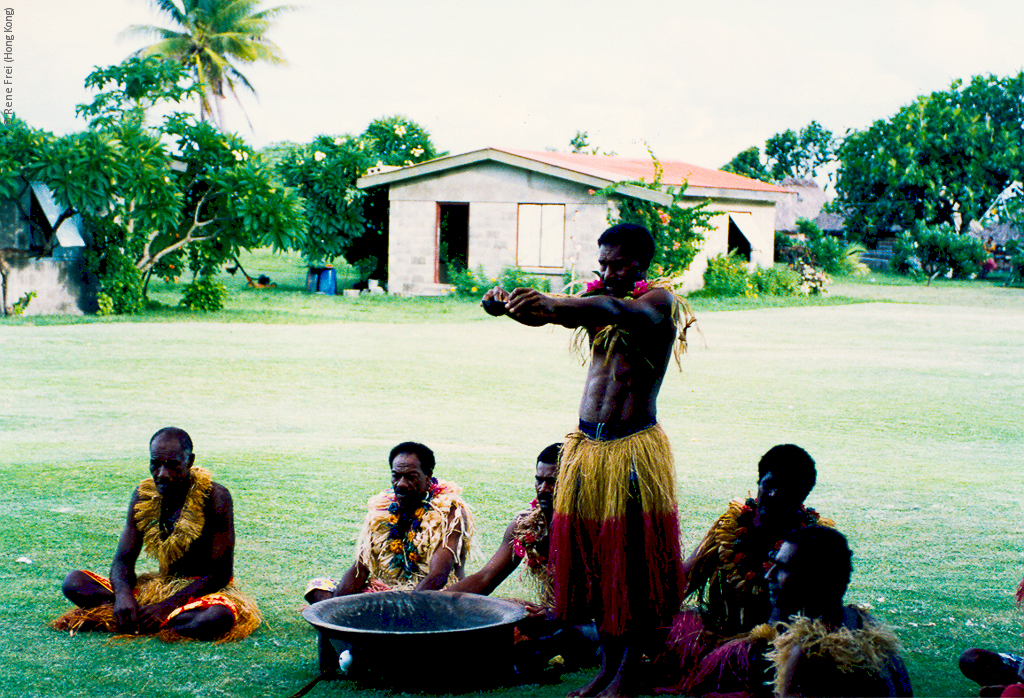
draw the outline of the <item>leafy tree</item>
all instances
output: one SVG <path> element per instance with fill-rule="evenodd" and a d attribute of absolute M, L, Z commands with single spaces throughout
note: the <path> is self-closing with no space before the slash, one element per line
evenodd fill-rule
<path fill-rule="evenodd" d="M 770 183 L 777 183 L 787 178 L 808 179 L 815 177 L 822 168 L 837 158 L 837 142 L 831 131 L 813 121 L 798 132 L 788 129 L 772 136 L 766 141 L 764 151 L 765 158 L 762 162 L 760 148 L 753 146 L 741 152 L 720 169 Z"/>
<path fill-rule="evenodd" d="M 909 230 L 918 220 L 930 225 L 948 224 L 958 233 L 965 232 L 972 221 L 981 219 L 1008 186 L 1024 177 L 1024 72 L 1013 77 L 975 76 L 969 83 L 953 82 L 949 90 L 933 92 L 904 107 L 889 119 L 876 121 L 867 130 L 848 134 L 841 148 L 835 206 L 845 212 L 848 230 L 859 238 L 870 242 L 897 227 Z"/>
<path fill-rule="evenodd" d="M 178 28 L 172 29 L 151 25 L 133 25 L 122 33 L 128 36 L 153 36 L 159 38 L 158 42 L 137 52 L 138 56 L 155 56 L 177 61 L 191 72 L 199 85 L 200 115 L 204 120 L 216 109 L 218 124 L 224 124 L 221 105 L 225 96 L 225 88 L 237 98 L 236 84 L 255 93 L 254 88 L 233 62 L 249 63 L 263 61 L 283 65 L 287 64 L 277 46 L 265 37 L 273 18 L 294 8 L 290 6 L 280 6 L 259 11 L 260 0 L 152 0 L 153 5 Z"/>
<path fill-rule="evenodd" d="M 765 152 L 771 176 L 776 182 L 787 178 L 808 179 L 816 177 L 820 169 L 836 159 L 837 149 L 836 140 L 831 131 L 823 127 L 815 120 L 796 133 L 790 129 L 774 135 L 766 141 Z"/>
<path fill-rule="evenodd" d="M 634 223 L 650 229 L 655 241 L 656 253 L 650 269 L 656 276 L 676 277 L 685 272 L 699 251 L 704 241 L 702 230 L 711 230 L 710 218 L 714 215 L 708 208 L 708 200 L 692 206 L 682 203 L 686 185 L 678 187 L 662 185 L 663 168 L 651 152 L 655 167 L 655 175 L 652 182 L 638 181 L 617 183 L 598 191 L 594 195 L 615 196 L 619 199 L 617 210 L 609 213 L 609 224 Z M 670 206 L 662 206 L 646 200 L 622 196 L 615 191 L 621 184 L 629 184 L 667 193 L 673 198 Z"/>
<path fill-rule="evenodd" d="M 756 146 L 752 146 L 738 154 L 728 163 L 721 168 L 722 171 L 728 172 L 769 183 L 773 183 L 773 179 L 761 161 L 760 149 Z"/>
<path fill-rule="evenodd" d="M 602 154 L 606 156 L 613 156 L 617 153 L 613 151 L 609 152 L 601 152 L 599 147 L 590 145 L 588 141 L 588 132 L 584 131 L 577 131 L 575 136 L 570 141 L 571 152 L 577 154 L 597 155 Z"/>
<path fill-rule="evenodd" d="M 0 122 L 0 195 L 10 196 L 20 180 L 45 183 L 63 210 L 61 220 L 80 212 L 89 223 L 95 239 L 86 259 L 101 281 L 101 308 L 115 313 L 141 310 L 146 282 L 152 273 L 177 277 L 186 264 L 196 276 L 210 276 L 242 248 L 265 246 L 283 250 L 295 246 L 305 233 L 301 200 L 278 180 L 272 170 L 240 137 L 224 134 L 189 114 L 174 111 L 154 127 L 146 123 L 146 108 L 157 102 L 181 103 L 197 90 L 177 64 L 150 59 L 131 58 L 120 65 L 94 71 L 85 84 L 101 91 L 93 101 L 77 110 L 91 121 L 87 131 L 58 138 L 14 119 Z"/>
<path fill-rule="evenodd" d="M 383 278 L 387 253 L 384 233 L 387 209 L 386 193 L 382 191 L 365 192 L 356 187 L 356 180 L 375 166 L 407 166 L 439 157 L 427 131 L 407 117 L 397 115 L 374 120 L 361 135 L 319 136 L 310 144 L 293 148 L 283 156 L 279 169 L 285 181 L 299 191 L 305 199 L 305 211 L 309 226 L 308 235 L 297 248 L 311 266 L 328 263 L 339 257 L 357 267 L 363 277 Z"/>

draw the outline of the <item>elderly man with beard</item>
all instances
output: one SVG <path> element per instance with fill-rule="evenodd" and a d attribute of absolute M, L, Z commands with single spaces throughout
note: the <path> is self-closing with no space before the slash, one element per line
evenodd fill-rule
<path fill-rule="evenodd" d="M 461 579 L 475 530 L 471 512 L 461 497 L 461 487 L 433 478 L 435 459 L 431 449 L 417 442 L 403 442 L 392 449 L 389 458 L 392 488 L 370 498 L 366 517 L 357 543 L 356 560 L 339 582 L 324 577 L 311 580 L 304 596 L 311 603 L 329 598 L 357 593 L 390 590 L 438 590 L 452 585 Z"/>

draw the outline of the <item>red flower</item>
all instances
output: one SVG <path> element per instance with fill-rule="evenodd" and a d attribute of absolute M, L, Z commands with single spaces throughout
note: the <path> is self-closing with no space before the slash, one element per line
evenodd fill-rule
<path fill-rule="evenodd" d="M 600 291 L 604 289 L 603 281 L 599 278 L 588 282 L 585 288 L 584 293 L 594 293 Z"/>
<path fill-rule="evenodd" d="M 640 280 L 635 283 L 632 293 L 633 296 L 637 298 L 648 292 L 650 287 L 646 280 Z"/>

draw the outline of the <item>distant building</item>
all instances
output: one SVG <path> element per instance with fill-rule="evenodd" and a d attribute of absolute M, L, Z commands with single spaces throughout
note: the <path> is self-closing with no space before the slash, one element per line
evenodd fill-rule
<path fill-rule="evenodd" d="M 775 230 L 792 235 L 797 231 L 796 221 L 802 218 L 813 221 L 824 232 L 834 235 L 841 235 L 844 230 L 844 219 L 841 214 L 827 213 L 822 210 L 828 200 L 824 192 L 814 180 L 788 178 L 780 182 L 780 186 L 796 195 L 779 202 L 776 207 Z"/>
<path fill-rule="evenodd" d="M 44 315 L 57 314 L 78 315 L 96 311 L 96 281 L 87 273 L 83 254 L 88 236 L 78 215 L 63 218 L 50 190 L 41 183 L 25 183 L 17 199 L 0 201 L 0 282 L 7 309 L 31 292 L 36 293 L 24 311 L 24 315 Z M 5 309 L 0 309 L 0 315 L 7 313 Z"/>
<path fill-rule="evenodd" d="M 358 188 L 388 187 L 388 289 L 393 293 L 423 295 L 443 293 L 449 286 L 444 260 L 455 259 L 474 270 L 482 265 L 487 275 L 497 275 L 505 266 L 518 266 L 529 274 L 550 277 L 553 289 L 560 290 L 563 273 L 571 269 L 588 281 L 597 267 L 597 238 L 608 225 L 607 214 L 621 197 L 635 197 L 666 205 L 671 201 L 668 194 L 629 184 L 620 185 L 612 196 L 593 196 L 593 192 L 624 181 L 654 181 L 654 165 L 650 158 L 643 159 L 488 148 L 399 168 L 386 168 L 358 179 Z M 709 199 L 714 229 L 707 234 L 703 248 L 681 281 L 684 291 L 701 287 L 708 259 L 732 248 L 756 266 L 771 266 L 777 203 L 794 195 L 785 189 L 741 176 L 679 162 L 662 160 L 662 185 L 675 187 L 688 182 L 684 200 L 692 205 Z"/>

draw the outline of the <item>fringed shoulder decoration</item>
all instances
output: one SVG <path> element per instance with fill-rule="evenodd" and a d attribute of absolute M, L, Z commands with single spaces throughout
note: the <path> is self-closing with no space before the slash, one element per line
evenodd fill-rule
<path fill-rule="evenodd" d="M 367 515 L 357 543 L 357 557 L 369 570 L 371 578 L 379 579 L 397 589 L 412 589 L 427 575 L 432 555 L 445 544 L 450 534 L 460 528 L 462 532 L 455 550 L 451 550 L 458 564 L 463 564 L 470 554 L 475 527 L 471 511 L 461 497 L 461 488 L 449 482 L 439 481 L 432 485 L 429 499 L 413 514 L 416 518 L 401 539 L 394 532 L 400 514 L 396 513 L 397 503 L 393 490 L 384 491 L 370 498 Z M 454 569 L 445 587 L 457 580 Z"/>
<path fill-rule="evenodd" d="M 790 678 L 785 672 L 793 653 L 799 649 L 809 658 L 828 657 L 844 674 L 859 669 L 869 669 L 880 671 L 890 657 L 900 650 L 900 642 L 888 627 L 870 617 L 862 608 L 856 608 L 862 627 L 857 629 L 844 627 L 831 631 L 818 619 L 811 619 L 798 615 L 792 623 L 783 624 L 783 630 L 773 642 L 773 647 L 765 656 L 776 666 L 775 695 L 781 695 Z"/>
<path fill-rule="evenodd" d="M 134 521 L 137 528 L 142 533 L 145 553 L 157 561 L 162 575 L 167 575 L 171 566 L 180 559 L 189 548 L 201 535 L 205 524 L 205 504 L 213 485 L 209 471 L 194 466 L 190 471 L 191 483 L 179 516 L 169 536 L 161 538 L 160 520 L 162 497 L 156 488 L 152 478 L 143 481 L 138 488 L 138 499 L 134 511 Z"/>
<path fill-rule="evenodd" d="M 546 518 L 534 500 L 532 510 L 517 517 L 513 531 L 513 553 L 524 560 L 530 580 L 536 588 L 538 599 L 543 605 L 549 606 L 553 604 L 553 590 L 549 564 L 549 526 Z"/>
<path fill-rule="evenodd" d="M 687 351 L 687 332 L 691 326 L 695 327 L 696 319 L 687 300 L 675 292 L 675 282 L 669 278 L 661 277 L 655 280 L 638 282 L 632 295 L 636 299 L 651 290 L 658 288 L 668 290 L 673 297 L 670 315 L 676 334 L 673 344 L 673 357 L 681 371 L 681 358 Z M 584 363 L 593 356 L 595 350 L 601 351 L 607 358 L 619 344 L 627 348 L 628 333 L 615 325 L 609 325 L 598 329 L 591 342 L 587 328 L 581 326 L 575 330 L 572 341 L 572 349 Z M 584 291 L 579 297 L 592 296 L 596 294 Z"/>
<path fill-rule="evenodd" d="M 756 595 L 762 593 L 766 587 L 764 577 L 765 554 L 770 550 L 753 550 L 746 534 L 753 528 L 755 499 L 735 499 L 730 501 L 726 511 L 714 523 L 696 548 L 697 559 L 687 589 L 687 595 L 693 594 L 720 576 L 726 585 L 739 591 L 748 591 Z M 830 518 L 822 516 L 812 508 L 801 505 L 800 528 L 815 524 L 834 528 L 835 522 Z"/>

